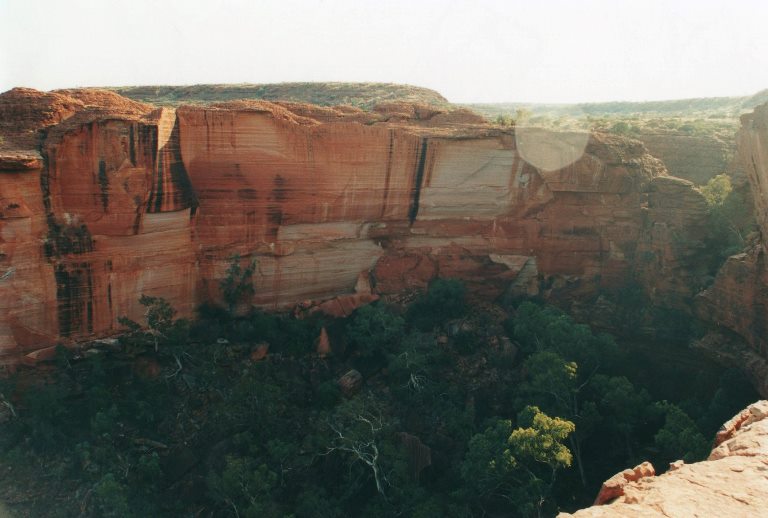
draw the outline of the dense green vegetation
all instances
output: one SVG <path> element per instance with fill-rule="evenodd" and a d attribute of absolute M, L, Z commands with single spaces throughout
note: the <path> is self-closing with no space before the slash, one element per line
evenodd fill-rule
<path fill-rule="evenodd" d="M 720 174 L 709 180 L 700 190 L 704 197 L 708 206 L 711 228 L 711 236 L 708 244 L 717 268 L 730 256 L 743 251 L 751 238 L 757 232 L 757 225 L 753 213 L 752 201 L 746 186 L 739 188 L 734 188 L 731 177 L 726 174 Z"/>
<path fill-rule="evenodd" d="M 9 411 L 0 429 L 1 462 L 9 474 L 0 482 L 0 498 L 15 508 L 36 516 L 233 516 L 274 517 L 409 516 L 419 517 L 552 516 L 559 510 L 589 505 L 602 481 L 620 470 L 649 459 L 659 468 L 680 457 L 692 462 L 705 456 L 716 427 L 756 397 L 739 372 L 723 371 L 719 384 L 711 371 L 698 376 L 683 364 L 671 375 L 688 380 L 689 393 L 665 392 L 664 373 L 606 334 L 596 333 L 555 308 L 525 302 L 506 308 L 469 301 L 461 283 L 449 280 L 433 282 L 429 290 L 406 308 L 379 302 L 359 309 L 350 319 L 336 321 L 252 312 L 238 317 L 230 308 L 204 307 L 193 325 L 177 318 L 164 300 L 145 296 L 146 322 L 124 321 L 129 331 L 116 346 L 87 351 L 76 358 L 61 348 L 55 367 L 2 380 L 0 392 Z M 332 339 L 333 355 L 322 359 L 313 352 L 322 326 Z M 365 382 L 359 389 L 342 389 L 337 380 L 351 369 L 359 370 Z M 247 270 L 231 269 L 233 304 L 244 294 L 236 286 L 247 278 Z M 265 360 L 253 355 L 264 341 L 270 344 Z M 627 366 L 647 366 L 641 375 Z"/>

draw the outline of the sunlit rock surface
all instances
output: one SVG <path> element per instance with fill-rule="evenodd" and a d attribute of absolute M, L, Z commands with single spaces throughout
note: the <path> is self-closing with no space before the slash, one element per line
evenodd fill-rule
<path fill-rule="evenodd" d="M 667 472 L 659 476 L 652 476 L 652 470 L 628 470 L 623 484 L 615 483 L 620 474 L 608 481 L 601 491 L 601 495 L 613 498 L 598 499 L 595 506 L 571 514 L 561 513 L 560 517 L 688 517 L 698 516 L 747 517 L 761 516 L 765 514 L 765 505 L 768 500 L 768 401 L 761 401 L 752 405 L 726 423 L 718 433 L 712 453 L 707 460 L 692 464 L 674 463 Z"/>

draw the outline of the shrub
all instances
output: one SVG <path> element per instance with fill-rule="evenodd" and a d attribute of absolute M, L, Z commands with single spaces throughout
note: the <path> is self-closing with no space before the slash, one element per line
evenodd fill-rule
<path fill-rule="evenodd" d="M 665 424 L 654 437 L 655 443 L 660 450 L 667 463 L 681 458 L 687 463 L 696 462 L 704 459 L 708 455 L 710 447 L 708 442 L 701 433 L 693 420 L 682 410 L 676 405 L 664 402 L 657 404 L 659 410 L 665 413 Z"/>
<path fill-rule="evenodd" d="M 428 291 L 410 305 L 406 316 L 409 323 L 422 331 L 432 330 L 436 325 L 451 319 L 459 318 L 466 314 L 467 309 L 466 294 L 466 288 L 461 281 L 453 279 L 438 279 L 430 284 Z"/>
<path fill-rule="evenodd" d="M 402 317 L 395 314 L 382 304 L 371 304 L 360 308 L 356 311 L 351 323 L 347 328 L 347 334 L 351 342 L 356 346 L 359 353 L 363 356 L 370 356 L 380 353 L 391 352 L 396 349 L 403 337 L 405 322 Z"/>
<path fill-rule="evenodd" d="M 186 345 L 189 337 L 189 322 L 184 319 L 174 319 L 176 311 L 164 298 L 142 295 L 139 301 L 141 305 L 146 306 L 145 318 L 147 327 L 147 331 L 142 331 L 142 325 L 124 316 L 118 319 L 119 323 L 126 327 L 129 332 L 126 336 L 122 337 L 123 342 L 129 345 L 140 345 L 152 344 L 155 351 L 159 351 L 160 345 L 178 347 Z"/>
<path fill-rule="evenodd" d="M 207 483 L 212 497 L 221 502 L 232 509 L 236 516 L 254 517 L 271 515 L 273 504 L 268 496 L 277 481 L 277 476 L 263 464 L 257 465 L 255 459 L 248 457 L 227 456 L 225 469 L 220 474 L 213 472 L 208 474 Z"/>
<path fill-rule="evenodd" d="M 94 487 L 93 492 L 93 503 L 98 515 L 107 518 L 111 517 L 120 518 L 124 518 L 132 515 L 129 509 L 125 486 L 118 481 L 113 473 L 106 473 Z"/>
<path fill-rule="evenodd" d="M 245 269 L 240 266 L 240 255 L 235 255 L 230 258 L 230 264 L 227 270 L 225 278 L 220 281 L 220 286 L 221 292 L 230 314 L 234 314 L 237 304 L 247 297 L 253 295 L 255 291 L 252 282 L 252 278 L 257 266 L 257 262 L 254 258 Z"/>
<path fill-rule="evenodd" d="M 626 135 L 630 133 L 631 127 L 628 123 L 623 121 L 619 121 L 610 127 L 610 132 L 621 135 Z"/>
<path fill-rule="evenodd" d="M 745 245 L 745 237 L 757 226 L 751 208 L 751 203 L 747 198 L 743 189 L 734 189 L 730 177 L 726 174 L 721 174 L 709 180 L 707 184 L 699 188 L 708 205 L 710 229 L 710 234 L 706 244 L 708 249 L 712 251 L 712 264 L 709 265 L 711 274 L 714 274 L 726 258 L 743 250 Z"/>

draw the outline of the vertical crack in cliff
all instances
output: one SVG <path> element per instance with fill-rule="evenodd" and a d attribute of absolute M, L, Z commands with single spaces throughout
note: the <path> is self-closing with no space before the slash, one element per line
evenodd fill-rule
<path fill-rule="evenodd" d="M 100 191 L 102 206 L 104 211 L 106 212 L 108 208 L 109 202 L 109 180 L 106 169 L 106 163 L 104 159 L 99 160 L 98 167 L 98 180 Z"/>
<path fill-rule="evenodd" d="M 155 188 L 151 191 L 147 209 L 148 212 L 161 212 L 163 207 L 164 184 L 166 180 L 165 162 L 163 150 L 158 150 L 157 164 L 155 169 L 156 181 Z"/>
<path fill-rule="evenodd" d="M 135 134 L 134 132 L 135 128 L 135 124 L 131 124 L 129 131 L 129 153 L 131 165 L 135 168 L 136 164 Z"/>
<path fill-rule="evenodd" d="M 426 137 L 421 140 L 421 146 L 416 174 L 412 191 L 412 196 L 408 214 L 409 224 L 413 225 L 418 214 L 420 197 L 426 161 L 428 141 Z"/>
<path fill-rule="evenodd" d="M 54 272 L 57 288 L 59 332 L 61 336 L 67 337 L 84 332 L 91 334 L 94 330 L 93 323 L 93 307 L 94 291 L 93 273 L 89 262 L 56 265 Z"/>
<path fill-rule="evenodd" d="M 389 145 L 387 159 L 385 181 L 380 217 L 384 218 L 387 209 L 387 205 L 389 194 L 392 165 L 394 141 L 394 130 L 390 129 L 389 132 Z"/>

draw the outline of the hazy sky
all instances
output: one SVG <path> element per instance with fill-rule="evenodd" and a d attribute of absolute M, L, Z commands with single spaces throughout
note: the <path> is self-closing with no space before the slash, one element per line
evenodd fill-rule
<path fill-rule="evenodd" d="M 454 102 L 528 101 L 557 102 L 660 99 L 751 94 L 768 86 L 768 2 L 760 0 L 697 1 L 547 0 L 442 0 L 205 0 L 181 0 L 0 0 L 0 92 L 17 85 L 46 89 L 80 86 L 306 81 L 374 81 L 406 83 L 434 88 Z"/>

